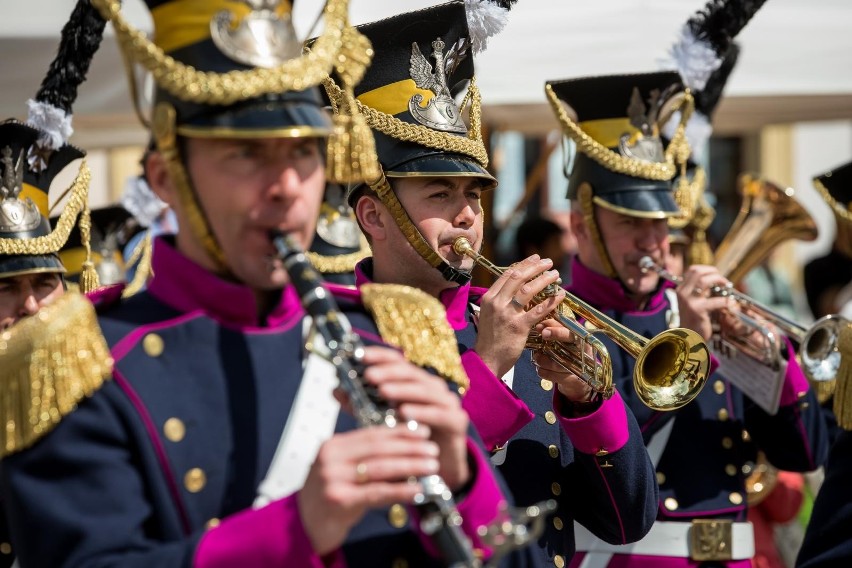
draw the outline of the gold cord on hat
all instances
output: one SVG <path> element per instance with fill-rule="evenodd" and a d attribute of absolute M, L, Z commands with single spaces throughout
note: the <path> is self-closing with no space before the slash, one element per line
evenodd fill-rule
<path fill-rule="evenodd" d="M 70 196 L 53 230 L 48 235 L 26 239 L 0 239 L 0 255 L 40 255 L 51 254 L 59 252 L 65 244 L 78 216 L 87 206 L 88 192 L 91 175 L 85 159 L 81 163 L 78 173 L 70 188 Z"/>
<path fill-rule="evenodd" d="M 142 32 L 129 24 L 120 13 L 120 2 L 116 0 L 90 0 L 105 19 L 112 22 L 122 50 L 129 55 L 129 59 L 141 65 L 151 73 L 158 86 L 176 98 L 188 102 L 212 105 L 227 105 L 265 95 L 290 91 L 300 91 L 317 85 L 331 72 L 343 40 L 343 30 L 347 26 L 348 0 L 327 0 L 324 10 L 325 27 L 310 50 L 299 57 L 285 62 L 273 68 L 257 68 L 241 71 L 232 70 L 226 73 L 206 72 L 180 62 L 168 55 Z"/>
<path fill-rule="evenodd" d="M 354 86 L 360 82 L 373 57 L 373 51 L 369 39 L 354 27 L 348 26 L 343 30 L 342 46 L 335 64 L 335 72 L 342 85 L 339 91 L 339 97 L 332 101 L 334 126 L 328 141 L 328 157 L 326 167 L 326 176 L 329 181 L 343 184 L 360 182 L 378 177 L 378 161 L 373 134 L 364 117 L 358 110 L 354 95 Z M 327 90 L 332 81 L 329 76 L 322 81 Z"/>
<path fill-rule="evenodd" d="M 625 175 L 651 180 L 662 181 L 671 180 L 677 172 L 677 163 L 689 156 L 689 145 L 685 135 L 685 127 L 694 109 L 694 99 L 688 89 L 683 94 L 683 98 L 678 105 L 681 115 L 675 134 L 665 151 L 665 162 L 652 162 L 628 158 L 610 149 L 594 139 L 570 118 L 551 85 L 547 84 L 545 89 L 548 100 L 564 131 L 576 144 L 578 150 L 608 170 Z"/>

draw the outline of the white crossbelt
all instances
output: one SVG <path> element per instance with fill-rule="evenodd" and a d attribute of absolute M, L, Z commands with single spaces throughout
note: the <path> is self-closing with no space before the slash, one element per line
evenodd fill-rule
<path fill-rule="evenodd" d="M 690 542 L 692 523 L 686 522 L 657 521 L 648 533 L 641 541 L 624 545 L 613 545 L 603 542 L 582 526 L 575 525 L 576 550 L 594 553 L 606 553 L 607 564 L 612 554 L 624 554 L 688 558 L 690 554 Z M 754 557 L 754 536 L 752 524 L 748 522 L 734 522 L 732 526 L 732 560 L 743 560 Z M 590 568 L 597 568 L 606 564 L 581 564 Z"/>

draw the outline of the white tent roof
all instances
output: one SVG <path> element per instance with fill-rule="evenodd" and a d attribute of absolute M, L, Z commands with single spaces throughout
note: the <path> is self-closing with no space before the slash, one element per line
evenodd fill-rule
<path fill-rule="evenodd" d="M 506 105 L 544 105 L 543 86 L 545 80 L 604 74 L 654 70 L 684 22 L 706 0 L 611 0 L 576 2 L 545 0 L 519 0 L 510 14 L 509 24 L 502 34 L 491 39 L 488 50 L 477 59 L 477 77 L 485 104 L 497 105 L 506 113 Z M 743 52 L 726 90 L 726 97 L 826 96 L 836 108 L 831 113 L 852 117 L 852 4 L 847 0 L 769 0 L 738 37 Z M 59 32 L 74 4 L 74 0 L 28 0 L 0 18 L 0 72 L 4 87 L 0 93 L 0 112 L 4 116 L 25 116 L 25 100 L 34 95 L 56 49 Z M 87 83 L 82 86 L 75 108 L 76 120 L 112 121 L 119 116 L 129 120 L 132 114 L 121 58 L 109 29 L 109 36 L 94 60 Z M 352 22 L 362 23 L 435 3 L 421 0 L 351 0 Z M 124 0 L 126 14 L 134 24 L 149 30 L 151 22 L 141 0 Z M 303 29 L 317 17 L 319 2 L 299 1 L 296 8 L 297 24 Z"/>

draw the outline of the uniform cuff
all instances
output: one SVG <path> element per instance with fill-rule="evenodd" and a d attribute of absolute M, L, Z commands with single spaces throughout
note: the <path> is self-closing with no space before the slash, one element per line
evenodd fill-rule
<path fill-rule="evenodd" d="M 554 389 L 554 409 L 562 427 L 577 450 L 587 454 L 594 454 L 601 450 L 609 452 L 617 451 L 626 444 L 629 438 L 626 409 L 618 390 L 614 390 L 612 397 L 604 401 L 598 409 L 588 415 L 577 417 L 564 417 L 563 410 L 564 401 L 558 389 Z"/>
<path fill-rule="evenodd" d="M 301 521 L 296 496 L 292 495 L 256 510 L 246 510 L 224 519 L 220 524 L 203 535 L 196 550 L 193 568 L 224 568 L 234 566 L 251 566 L 259 568 L 272 568 L 286 565 L 301 566 L 308 568 L 345 568 L 345 562 L 339 550 L 322 557 L 315 553 Z"/>
<path fill-rule="evenodd" d="M 462 364 L 470 380 L 470 387 L 462 400 L 462 406 L 469 416 L 487 449 L 493 451 L 502 446 L 524 426 L 533 420 L 534 415 L 523 401 L 487 367 L 475 351 L 469 349 L 461 357 Z"/>

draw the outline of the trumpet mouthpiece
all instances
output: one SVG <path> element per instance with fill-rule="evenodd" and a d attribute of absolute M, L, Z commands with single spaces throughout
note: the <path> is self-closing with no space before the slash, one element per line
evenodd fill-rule
<path fill-rule="evenodd" d="M 473 248 L 467 238 L 462 236 L 457 238 L 453 243 L 453 250 L 460 255 L 464 255 Z"/>
<path fill-rule="evenodd" d="M 639 260 L 638 264 L 643 273 L 653 270 L 656 266 L 656 263 L 648 256 L 644 256 Z"/>

